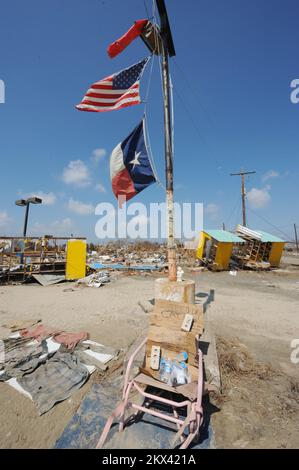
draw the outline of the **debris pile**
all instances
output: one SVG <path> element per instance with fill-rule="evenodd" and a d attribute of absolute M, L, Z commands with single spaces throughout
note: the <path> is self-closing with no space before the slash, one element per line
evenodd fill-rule
<path fill-rule="evenodd" d="M 246 268 L 249 269 L 264 270 L 279 267 L 280 262 L 285 243 L 284 241 L 274 236 L 263 231 L 252 230 L 239 224 L 236 229 L 237 234 L 244 240 L 244 244 L 236 249 L 233 256 L 233 260 L 242 269 Z"/>
<path fill-rule="evenodd" d="M 142 274 L 151 273 L 155 271 L 160 272 L 166 272 L 168 268 L 167 259 L 167 245 L 143 241 L 145 242 L 130 243 L 123 244 L 120 242 L 113 242 L 95 247 L 94 244 L 92 247 L 97 249 L 91 250 L 87 261 L 88 266 L 93 269 L 106 269 L 121 270 L 130 274 L 137 273 Z M 196 259 L 196 251 L 193 249 L 186 249 L 183 244 L 177 243 L 177 261 L 181 266 L 194 267 L 200 263 Z"/>
<path fill-rule="evenodd" d="M 89 275 L 77 281 L 77 284 L 81 284 L 90 287 L 101 287 L 101 286 L 110 282 L 110 273 L 107 271 L 100 271 Z"/>
<path fill-rule="evenodd" d="M 86 252 L 86 240 L 83 238 L 74 239 L 72 238 L 54 237 L 47 235 L 43 237 L 1 237 L 0 242 L 0 283 L 18 282 L 25 282 L 32 279 L 35 276 L 47 275 L 52 276 L 62 276 L 66 275 L 67 279 L 75 279 L 67 273 L 69 267 L 73 267 L 75 258 L 76 264 L 76 269 L 78 269 L 79 260 L 80 256 L 70 250 L 71 242 L 79 242 L 84 243 Z M 83 269 L 85 269 L 85 256 L 83 252 L 81 254 L 81 264 L 83 258 Z"/>
<path fill-rule="evenodd" d="M 14 333 L 0 342 L 0 381 L 6 383 L 31 399 L 35 404 L 40 415 L 50 410 L 55 404 L 68 398 L 87 381 L 90 375 L 97 369 L 100 373 L 104 373 L 108 367 L 108 363 L 118 357 L 119 351 L 89 340 L 87 332 L 70 333 L 62 330 L 44 325 L 38 320 L 24 322 L 16 322 L 10 325 L 2 325 L 10 328 Z"/>
<path fill-rule="evenodd" d="M 238 224 L 235 233 L 224 230 L 205 230 L 201 232 L 199 244 L 197 250 L 197 257 L 203 266 L 214 271 L 219 271 L 233 269 L 243 269 L 266 270 L 279 267 L 285 244 L 285 242 L 277 237 L 263 231 L 252 230 Z"/>

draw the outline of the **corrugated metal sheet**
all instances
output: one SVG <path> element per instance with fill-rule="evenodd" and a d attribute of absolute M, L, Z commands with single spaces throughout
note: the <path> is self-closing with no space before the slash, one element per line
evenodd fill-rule
<path fill-rule="evenodd" d="M 251 238 L 261 241 L 262 243 L 266 243 L 270 242 L 272 243 L 276 242 L 277 243 L 282 243 L 285 241 L 273 235 L 263 231 L 259 230 L 253 230 L 248 228 L 241 225 L 238 225 L 236 229 L 237 232 L 241 235 L 245 235 Z"/>
<path fill-rule="evenodd" d="M 258 232 L 241 225 L 238 225 L 236 229 L 236 232 L 240 235 L 242 236 L 243 235 L 253 239 L 261 241 L 261 234 Z"/>
<path fill-rule="evenodd" d="M 220 242 L 237 243 L 244 243 L 244 240 L 236 235 L 230 232 L 223 230 L 204 230 L 204 234 L 205 233 L 216 240 Z"/>

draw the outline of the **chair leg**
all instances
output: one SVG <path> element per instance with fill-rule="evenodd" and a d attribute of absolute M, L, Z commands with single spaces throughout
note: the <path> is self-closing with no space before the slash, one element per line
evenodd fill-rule
<path fill-rule="evenodd" d="M 180 447 L 180 449 L 187 449 L 195 437 L 196 437 L 196 433 L 194 432 L 190 433 L 189 434 Z"/>
<path fill-rule="evenodd" d="M 113 412 L 109 417 L 106 423 L 99 440 L 97 444 L 96 449 L 98 449 L 102 448 L 105 442 L 112 425 L 115 418 L 124 414 L 125 403 L 123 400 L 116 408 Z"/>
<path fill-rule="evenodd" d="M 189 427 L 189 432 L 188 436 L 181 447 L 180 448 L 184 449 L 188 448 L 192 441 L 198 436 L 203 419 L 202 418 L 202 411 L 194 411 L 196 415 L 196 418 L 190 422 Z"/>
<path fill-rule="evenodd" d="M 175 408 L 174 406 L 173 409 L 173 413 L 176 419 L 177 418 L 179 417 L 178 413 Z M 184 442 L 184 438 L 181 434 L 180 436 L 180 440 L 182 444 Z M 180 426 L 178 423 L 177 426 L 178 431 L 180 430 Z"/>

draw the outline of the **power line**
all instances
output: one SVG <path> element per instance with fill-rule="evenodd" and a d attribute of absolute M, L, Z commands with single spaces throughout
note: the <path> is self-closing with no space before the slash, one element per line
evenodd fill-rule
<path fill-rule="evenodd" d="M 281 230 L 276 226 L 260 215 L 255 212 L 252 208 L 249 208 L 249 211 L 256 215 L 259 218 L 265 222 L 273 228 L 279 232 L 285 237 L 287 237 L 288 241 L 289 240 L 293 237 L 289 237 L 291 236 L 285 232 Z"/>
<path fill-rule="evenodd" d="M 239 196 L 238 196 L 236 200 L 236 201 L 235 205 L 234 205 L 232 210 L 227 220 L 227 225 L 228 225 L 232 217 L 235 212 L 236 209 L 239 208 L 240 201 Z"/>
<path fill-rule="evenodd" d="M 185 101 L 181 96 L 178 90 L 177 86 L 173 87 L 175 95 L 177 96 L 184 108 L 186 112 L 186 114 L 189 118 L 191 122 L 201 141 L 208 149 L 208 151 L 207 152 L 218 168 L 219 167 L 221 162 L 217 161 L 216 157 L 212 151 L 212 149 L 210 148 L 208 143 L 202 134 L 193 117 L 192 114 Z"/>
<path fill-rule="evenodd" d="M 173 62 L 177 68 L 180 72 L 186 83 L 189 89 L 198 102 L 199 105 L 206 114 L 210 121 L 213 126 L 215 125 L 215 121 L 212 118 L 206 107 L 202 103 L 198 94 L 192 86 L 191 83 L 188 78 L 184 71 L 178 63 L 177 59 L 175 57 L 173 61 Z"/>

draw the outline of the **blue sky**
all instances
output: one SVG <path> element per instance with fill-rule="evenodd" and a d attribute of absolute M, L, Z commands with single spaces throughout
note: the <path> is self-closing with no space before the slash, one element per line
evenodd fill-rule
<path fill-rule="evenodd" d="M 171 60 L 175 115 L 175 199 L 180 202 L 196 201 L 205 203 L 205 228 L 218 228 L 223 221 L 230 230 L 241 220 L 241 207 L 239 201 L 240 179 L 228 175 L 242 168 L 258 171 L 247 181 L 249 226 L 280 234 L 268 222 L 292 237 L 292 223 L 299 223 L 298 206 L 299 104 L 290 103 L 291 81 L 299 76 L 298 48 L 299 38 L 298 22 L 299 4 L 297 0 L 188 0 L 167 2 L 177 56 Z M 24 212 L 13 204 L 15 199 L 34 193 L 43 196 L 45 204 L 32 208 L 27 234 L 83 235 L 95 241 L 94 227 L 97 220 L 93 208 L 101 201 L 115 202 L 111 189 L 109 173 L 109 153 L 137 124 L 143 113 L 143 105 L 106 113 L 83 113 L 74 108 L 90 84 L 136 62 L 148 54 L 140 38 L 114 60 L 109 59 L 105 48 L 132 25 L 134 20 L 146 17 L 143 0 L 26 0 L 2 0 L 0 15 L 0 78 L 5 84 L 5 103 L 0 105 L 0 156 L 1 160 L 0 221 L 0 234 L 21 234 Z M 148 104 L 148 122 L 153 152 L 160 179 L 164 181 L 164 161 L 162 99 L 158 60 L 155 60 Z M 133 200 L 146 203 L 164 201 L 164 191 L 157 185 L 152 185 Z M 149 72 L 148 66 L 143 78 L 141 94 L 145 96 Z M 153 2 L 146 0 L 150 11 Z"/>

